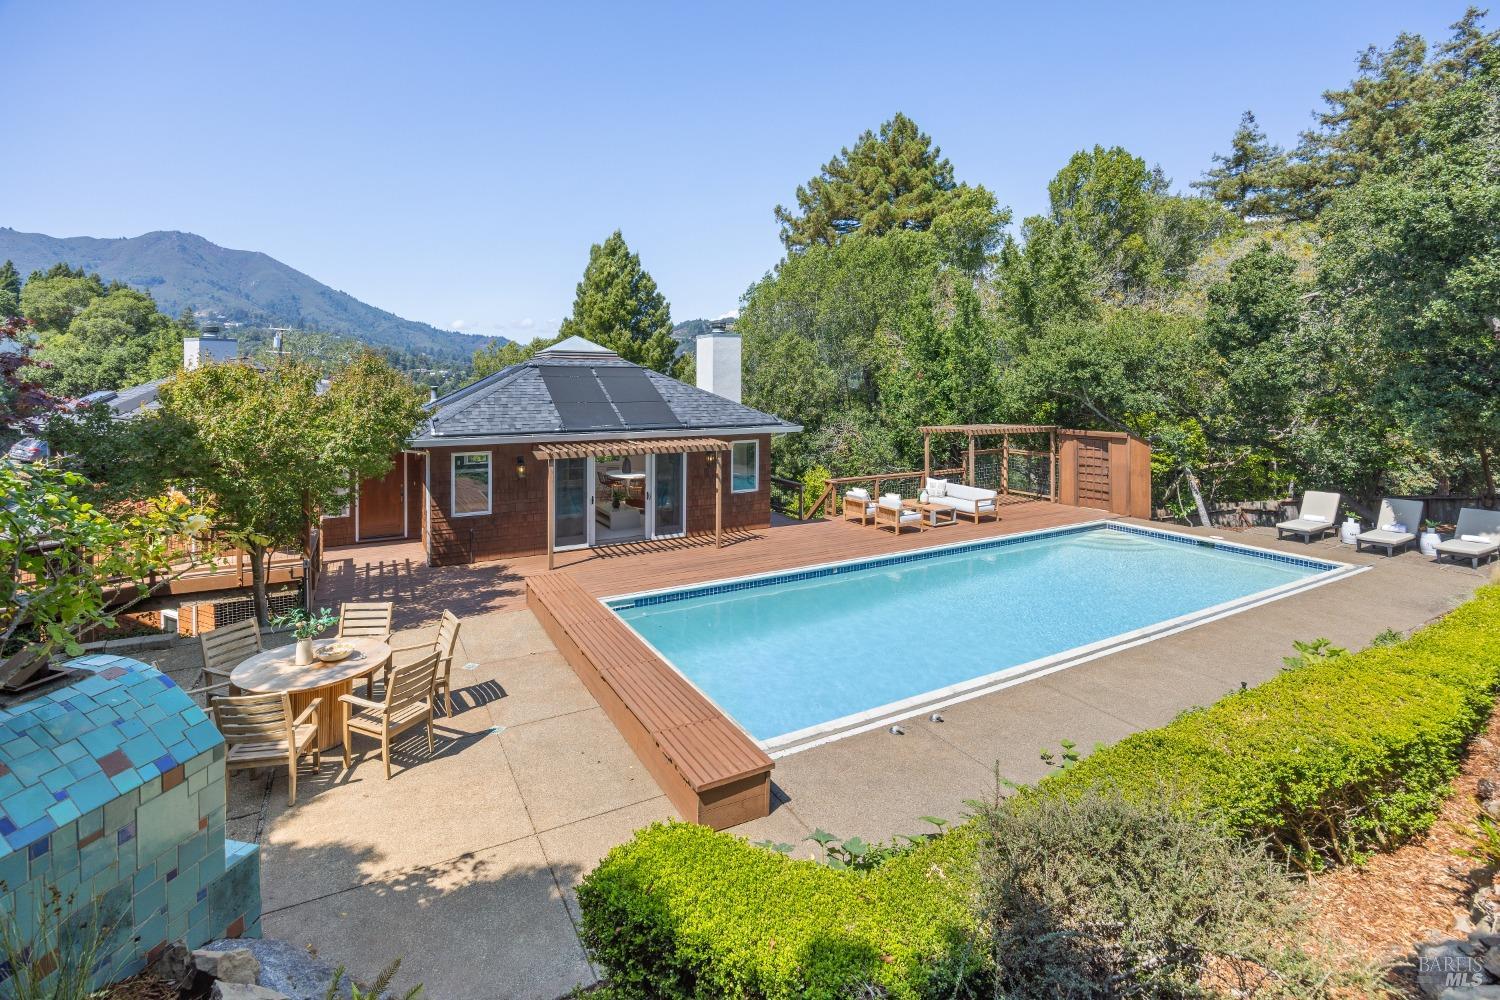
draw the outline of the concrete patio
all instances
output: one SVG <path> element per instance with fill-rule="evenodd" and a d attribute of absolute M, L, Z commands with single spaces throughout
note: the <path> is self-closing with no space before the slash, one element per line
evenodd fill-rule
<path fill-rule="evenodd" d="M 304 770 L 296 807 L 286 805 L 285 775 L 237 775 L 231 783 L 229 835 L 263 844 L 264 932 L 311 948 L 367 978 L 395 956 L 404 958 L 399 983 L 422 982 L 433 1000 L 553 999 L 597 977 L 577 939 L 574 886 L 608 850 L 645 824 L 675 813 L 526 609 L 477 613 L 466 618 L 458 662 L 475 664 L 474 670 L 455 669 L 456 712 L 439 722 L 437 759 L 429 759 L 421 736 L 404 743 L 394 779 L 386 781 L 371 742 L 350 772 L 331 759 L 315 777 Z M 799 857 L 811 854 L 804 838 L 815 828 L 873 839 L 923 831 L 922 815 L 960 818 L 964 801 L 992 789 L 995 769 L 1008 780 L 1033 781 L 1045 772 L 1037 751 L 1068 738 L 1087 748 L 1169 720 L 1183 710 L 1276 675 L 1293 639 L 1322 637 L 1357 648 L 1387 627 L 1407 631 L 1451 609 L 1489 576 L 1489 570 L 1435 564 L 1415 552 L 1388 559 L 1327 541 L 1309 545 L 1275 542 L 1270 531 L 1217 531 L 1236 540 L 1372 566 L 1371 571 L 948 708 L 943 723 L 909 720 L 904 737 L 875 731 L 782 758 L 774 770 L 778 803 L 770 816 L 734 831 L 750 838 L 797 842 Z M 186 665 L 177 650 L 162 665 Z M 835 523 L 827 531 L 861 531 Z"/>

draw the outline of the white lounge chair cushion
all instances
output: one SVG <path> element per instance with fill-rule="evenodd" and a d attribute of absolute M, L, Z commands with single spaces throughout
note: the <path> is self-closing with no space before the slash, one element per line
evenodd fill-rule
<path fill-rule="evenodd" d="M 1495 544 L 1494 540 L 1482 535 L 1472 535 L 1467 534 L 1459 536 L 1459 541 L 1484 544 Z"/>
<path fill-rule="evenodd" d="M 868 501 L 870 498 L 870 494 L 866 488 L 849 488 L 846 492 L 845 496 L 852 499 Z"/>
<path fill-rule="evenodd" d="M 1302 520 L 1312 522 L 1325 523 L 1329 523 L 1329 518 L 1321 515 L 1313 514 L 1303 515 Z"/>
<path fill-rule="evenodd" d="M 900 509 L 902 505 L 902 499 L 899 494 L 885 494 L 880 498 L 879 505 L 884 508 L 889 509 Z"/>
<path fill-rule="evenodd" d="M 1388 545 L 1392 546 L 1404 544 L 1414 540 L 1416 536 L 1409 532 L 1383 529 L 1364 532 L 1357 536 L 1358 540 L 1367 544 Z"/>

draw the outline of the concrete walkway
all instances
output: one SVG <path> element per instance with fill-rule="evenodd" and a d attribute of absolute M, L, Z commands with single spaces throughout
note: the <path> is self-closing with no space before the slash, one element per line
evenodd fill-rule
<path fill-rule="evenodd" d="M 596 977 L 577 939 L 573 888 L 610 847 L 674 811 L 526 610 L 488 613 L 465 620 L 460 660 L 476 668 L 455 671 L 456 713 L 440 721 L 438 754 L 430 760 L 421 736 L 402 745 L 394 779 L 386 781 L 372 743 L 350 772 L 331 759 L 316 776 L 303 771 L 297 806 L 287 807 L 285 774 L 232 779 L 229 835 L 263 844 L 264 932 L 314 949 L 365 979 L 394 957 L 404 958 L 399 984 L 422 982 L 432 1000 L 551 1000 Z M 1181 711 L 1275 675 L 1293 640 L 1325 636 L 1341 645 L 1360 647 L 1385 628 L 1411 629 L 1451 609 L 1487 577 L 1487 571 L 1435 565 L 1413 552 L 1391 560 L 1327 542 L 1309 546 L 1271 541 L 1268 532 L 1220 533 L 1239 540 L 1373 566 L 1366 573 L 945 709 L 945 722 L 910 721 L 903 737 L 875 731 L 786 757 L 775 768 L 778 804 L 771 816 L 736 830 L 747 837 L 799 843 L 798 855 L 811 854 L 803 838 L 815 828 L 876 840 L 924 830 L 924 814 L 959 819 L 965 801 L 992 789 L 995 768 L 1012 781 L 1032 781 L 1045 772 L 1037 751 L 1066 737 L 1087 748 L 1166 721 Z"/>

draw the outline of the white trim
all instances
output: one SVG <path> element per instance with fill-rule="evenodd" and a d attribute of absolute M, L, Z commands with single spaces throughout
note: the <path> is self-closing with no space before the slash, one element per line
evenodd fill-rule
<path fill-rule="evenodd" d="M 802 432 L 802 425 L 772 425 L 631 431 L 627 432 L 594 432 L 586 433 L 552 432 L 518 435 L 457 435 L 445 440 L 441 434 L 414 438 L 411 447 L 420 450 L 457 447 L 520 444 L 542 444 L 574 442 L 648 440 L 690 437 L 734 438 L 749 435 L 772 435 Z"/>
<path fill-rule="evenodd" d="M 402 536 L 403 540 L 409 537 L 409 503 L 408 492 L 409 478 L 408 457 L 407 452 L 403 450 L 401 457 L 402 476 L 401 481 L 401 491 L 403 504 L 402 527 Z"/>
<path fill-rule="evenodd" d="M 495 472 L 494 454 L 492 450 L 482 449 L 460 452 L 456 451 L 450 455 L 450 503 L 449 516 L 453 518 L 464 517 L 489 516 L 493 511 L 493 483 Z M 486 505 L 485 510 L 459 513 L 456 509 L 457 462 L 459 458 L 485 454 L 487 458 L 487 473 Z"/>
<path fill-rule="evenodd" d="M 1232 615 L 1368 571 L 1372 568 L 1311 555 L 1302 558 L 1331 565 L 1326 571 L 1202 609 L 941 688 L 757 742 L 774 760 L 957 704 Z M 599 598 L 608 609 L 613 602 L 678 590 L 686 590 L 778 576 L 829 567 L 879 561 L 882 556 L 864 556 L 729 578 Z M 1165 534 L 1175 534 L 1219 548 L 1280 556 L 1291 554 L 1283 551 L 1154 527 L 1145 530 Z M 1102 516 L 1095 521 L 1017 533 L 1006 537 L 1019 539 L 1066 532 L 1082 525 L 1117 524 L 1124 527 L 1142 527 Z M 972 540 L 922 548 L 929 552 L 981 546 Z M 687 680 L 686 674 L 632 627 L 632 631 L 658 656 Z"/>
<path fill-rule="evenodd" d="M 424 552 L 427 564 L 431 566 L 431 518 L 433 502 L 432 502 L 430 481 L 432 461 L 432 454 L 424 452 L 423 510 L 424 523 L 423 534 Z"/>
<path fill-rule="evenodd" d="M 361 539 L 361 492 L 357 481 L 351 491 L 352 499 L 352 509 L 354 520 L 354 539 L 357 544 Z"/>
<path fill-rule="evenodd" d="M 731 494 L 745 494 L 759 492 L 760 486 L 759 438 L 746 440 L 735 440 L 730 442 L 730 469 L 729 474 Z M 753 445 L 754 449 L 753 465 L 755 481 L 753 487 L 746 489 L 739 489 L 734 486 L 735 467 L 734 448 L 745 444 Z"/>
<path fill-rule="evenodd" d="M 688 478 L 687 453 L 653 453 L 648 456 L 648 507 L 650 508 L 649 539 L 670 539 L 684 537 L 687 533 L 688 505 L 687 504 Z M 656 491 L 656 462 L 663 457 L 677 461 L 680 469 L 678 502 L 681 522 L 679 530 L 669 533 L 662 533 L 657 530 L 656 519 L 657 514 Z"/>

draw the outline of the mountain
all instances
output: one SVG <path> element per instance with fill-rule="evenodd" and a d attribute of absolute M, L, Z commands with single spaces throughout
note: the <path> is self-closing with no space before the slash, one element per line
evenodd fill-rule
<path fill-rule="evenodd" d="M 680 356 L 692 350 L 697 337 L 710 331 L 712 321 L 705 319 L 694 319 L 680 322 L 674 325 L 671 336 L 677 341 L 676 355 Z"/>
<path fill-rule="evenodd" d="M 492 338 L 449 331 L 402 318 L 329 287 L 264 253 L 223 248 L 195 234 L 157 231 L 131 238 L 103 239 L 86 237 L 58 238 L 0 227 L 0 261 L 11 259 L 22 276 L 62 261 L 149 292 L 163 311 L 176 316 L 186 307 L 221 315 L 226 321 L 251 326 L 284 326 L 325 331 L 355 338 L 368 344 L 422 353 L 438 359 L 467 361 L 473 351 Z"/>

